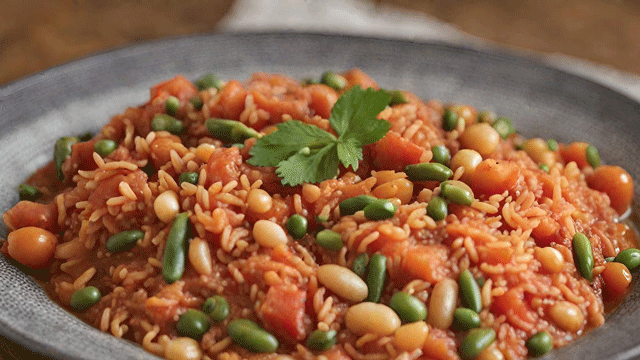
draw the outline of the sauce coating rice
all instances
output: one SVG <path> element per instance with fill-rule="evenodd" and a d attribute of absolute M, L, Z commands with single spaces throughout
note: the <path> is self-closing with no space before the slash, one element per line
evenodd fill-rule
<path fill-rule="evenodd" d="M 601 164 L 596 148 L 586 143 L 559 144 L 552 140 L 526 139 L 516 133 L 510 120 L 478 112 L 471 106 L 424 102 L 409 92 L 380 90 L 375 80 L 355 68 L 342 74 L 324 73 L 321 82 L 299 82 L 282 75 L 255 73 L 246 83 L 207 76 L 193 83 L 180 75 L 152 87 L 149 102 L 116 115 L 93 139 L 63 138 L 56 143 L 54 161 L 29 178 L 19 191 L 23 200 L 2 216 L 9 232 L 1 252 L 28 268 L 46 272 L 46 288 L 56 301 L 99 330 L 139 343 L 145 350 L 168 359 L 521 359 L 546 353 L 605 323 L 604 308 L 622 298 L 640 261 L 633 230 L 620 221 L 633 199 L 633 180 L 621 167 Z M 258 166 L 258 156 L 267 159 L 280 149 L 264 145 L 295 126 L 308 132 L 290 138 L 291 144 L 303 144 L 285 156 L 290 165 Z M 322 156 L 318 146 L 301 143 L 310 132 L 326 143 L 327 154 L 336 146 L 336 157 Z M 350 145 L 356 161 L 346 161 L 343 139 L 356 133 L 356 125 L 364 128 Z M 357 113 L 371 111 L 367 96 L 386 100 L 369 120 Z M 331 166 L 338 167 L 326 180 L 294 182 L 293 178 L 317 178 Z M 389 129 L 373 140 L 373 122 Z M 339 121 L 352 122 L 341 129 Z"/>

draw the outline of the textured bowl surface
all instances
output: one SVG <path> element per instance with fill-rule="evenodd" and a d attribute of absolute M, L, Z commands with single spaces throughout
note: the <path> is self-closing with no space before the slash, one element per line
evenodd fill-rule
<path fill-rule="evenodd" d="M 492 50 L 475 50 L 440 44 L 329 35 L 288 33 L 246 33 L 196 36 L 149 43 L 96 55 L 31 76 L 0 88 L 0 152 L 0 209 L 3 213 L 18 201 L 16 187 L 31 173 L 51 160 L 54 141 L 59 137 L 97 130 L 113 116 L 126 108 L 147 101 L 149 86 L 180 73 L 190 78 L 212 71 L 227 79 L 246 79 L 255 71 L 283 73 L 295 78 L 316 77 L 327 69 L 340 71 L 358 66 L 384 87 L 410 90 L 424 99 L 438 98 L 445 102 L 467 103 L 512 118 L 517 128 L 526 136 L 552 137 L 563 142 L 585 140 L 597 146 L 605 162 L 624 166 L 636 180 L 636 194 L 640 183 L 640 104 L 603 86 L 549 67 L 536 61 Z M 103 333 L 82 322 L 53 303 L 33 280 L 24 275 L 0 256 L 0 333 L 40 353 L 61 359 L 158 359 L 137 346 Z M 544 358 L 573 359 L 631 359 L 640 355 L 640 286 L 634 281 L 632 293 L 617 310 L 610 314 L 604 326 L 585 335 L 571 345 L 552 352 Z M 6 229 L 2 225 L 0 235 L 6 237 Z"/>

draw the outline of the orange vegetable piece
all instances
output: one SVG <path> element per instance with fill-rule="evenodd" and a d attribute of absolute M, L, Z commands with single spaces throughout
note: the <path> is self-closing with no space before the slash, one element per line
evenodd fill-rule
<path fill-rule="evenodd" d="M 608 262 L 604 264 L 605 268 L 602 275 L 606 288 L 614 297 L 625 293 L 632 279 L 632 276 L 629 270 L 624 264 L 616 262 Z"/>
<path fill-rule="evenodd" d="M 374 165 L 379 169 L 383 169 L 399 171 L 403 171 L 407 165 L 419 163 L 424 150 L 423 148 L 402 137 L 393 131 L 389 131 L 384 137 L 373 145 L 373 153 Z"/>
<path fill-rule="evenodd" d="M 512 288 L 502 295 L 495 297 L 491 306 L 491 311 L 506 315 L 507 317 L 513 325 L 517 326 L 522 323 L 534 324 L 536 320 L 530 307 L 525 303 L 524 298 L 523 290 L 518 288 Z"/>
<path fill-rule="evenodd" d="M 315 113 L 326 119 L 330 117 L 332 109 L 337 100 L 339 96 L 335 90 L 323 84 L 316 84 L 305 87 L 305 91 L 309 93 L 311 97 L 309 107 L 310 108 L 315 111 Z"/>
<path fill-rule="evenodd" d="M 173 78 L 155 85 L 150 90 L 151 100 L 159 96 L 163 96 L 171 95 L 176 97 L 181 100 L 186 100 L 196 95 L 198 91 L 194 84 L 192 83 L 182 75 L 178 75 Z"/>
<path fill-rule="evenodd" d="M 455 341 L 447 336 L 447 332 L 440 329 L 430 327 L 428 335 L 423 348 L 423 353 L 428 359 L 441 360 L 456 360 L 460 358 L 457 353 Z"/>
<path fill-rule="evenodd" d="M 364 89 L 371 87 L 376 90 L 380 89 L 378 85 L 371 77 L 361 70 L 357 68 L 353 68 L 345 73 L 343 75 L 347 81 L 349 88 L 355 85 L 360 85 Z"/>
<path fill-rule="evenodd" d="M 401 263 L 402 268 L 410 275 L 432 283 L 436 283 L 443 279 L 445 275 L 443 272 L 445 262 L 447 261 L 448 251 L 446 247 L 441 245 L 418 245 L 413 247 L 408 248 Z"/>
<path fill-rule="evenodd" d="M 244 109 L 247 92 L 239 81 L 235 80 L 231 80 L 221 89 L 219 95 L 220 99 L 211 109 L 211 115 L 217 117 L 228 119 L 238 119 L 241 113 Z"/>
<path fill-rule="evenodd" d="M 560 155 L 566 164 L 574 160 L 580 169 L 581 169 L 589 165 L 586 156 L 586 149 L 589 144 L 585 142 L 574 142 L 568 145 L 561 145 L 559 149 Z"/>
<path fill-rule="evenodd" d="M 623 214 L 629 207 L 633 198 L 634 192 L 634 184 L 632 179 L 628 172 L 618 166 L 606 165 L 600 165 L 587 179 L 587 183 L 592 189 L 604 192 L 608 195 L 611 201 L 611 205 L 619 214 Z"/>
<path fill-rule="evenodd" d="M 33 269 L 38 269 L 46 267 L 53 258 L 58 241 L 55 235 L 48 231 L 37 227 L 29 226 L 12 231 L 7 237 L 8 247 L 8 252 L 11 257 L 20 263 Z"/>
<path fill-rule="evenodd" d="M 265 299 L 260 309 L 265 324 L 265 328 L 289 339 L 300 341 L 306 337 L 306 333 L 303 321 L 304 321 L 306 295 L 305 291 L 301 290 L 295 285 L 276 285 L 269 288 Z"/>
<path fill-rule="evenodd" d="M 54 232 L 57 230 L 58 226 L 57 219 L 58 215 L 58 211 L 56 203 L 44 204 L 27 201 L 21 201 L 3 215 L 3 220 L 9 230 L 13 230 L 29 226 L 33 226 Z"/>
<path fill-rule="evenodd" d="M 509 162 L 501 161 L 497 161 L 493 159 L 488 159 L 481 161 L 476 168 L 472 178 L 472 188 L 475 194 L 484 194 L 488 196 L 496 194 L 500 194 L 513 188 L 516 184 L 518 180 L 520 172 L 518 166 Z"/>

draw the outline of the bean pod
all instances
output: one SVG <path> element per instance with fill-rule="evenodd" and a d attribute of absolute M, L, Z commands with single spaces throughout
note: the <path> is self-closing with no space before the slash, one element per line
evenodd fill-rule
<path fill-rule="evenodd" d="M 130 249 L 134 247 L 138 240 L 142 239 L 144 236 L 144 232 L 140 230 L 127 230 L 113 235 L 107 240 L 106 247 L 109 252 L 114 253 L 122 252 Z"/>
<path fill-rule="evenodd" d="M 409 180 L 414 181 L 437 181 L 441 182 L 449 179 L 453 175 L 453 171 L 446 166 L 442 164 L 438 163 L 422 163 L 418 164 L 414 164 L 406 166 L 405 172 Z"/>
<path fill-rule="evenodd" d="M 368 291 L 366 301 L 375 303 L 379 302 L 385 284 L 386 276 L 386 256 L 379 254 L 374 254 L 369 261 L 368 270 L 366 280 Z"/>
<path fill-rule="evenodd" d="M 460 274 L 458 281 L 460 288 L 460 293 L 463 306 L 472 310 L 478 313 L 482 310 L 482 303 L 480 289 L 478 285 L 472 275 L 470 271 L 467 269 Z"/>
<path fill-rule="evenodd" d="M 167 114 L 156 114 L 153 118 L 151 122 L 151 127 L 153 131 L 167 131 L 173 134 L 177 135 L 182 132 L 184 127 L 183 122 Z"/>
<path fill-rule="evenodd" d="M 98 302 L 101 298 L 101 293 L 96 287 L 92 286 L 88 286 L 74 292 L 71 297 L 70 306 L 74 311 L 81 312 L 85 311 Z"/>
<path fill-rule="evenodd" d="M 62 137 L 56 141 L 54 148 L 54 162 L 56 169 L 56 174 L 59 181 L 64 181 L 64 174 L 62 170 L 62 166 L 66 159 L 70 157 L 72 152 L 72 146 L 80 140 L 75 137 Z"/>
<path fill-rule="evenodd" d="M 239 121 L 215 118 L 211 118 L 206 120 L 205 124 L 211 135 L 225 143 L 244 143 L 245 140 L 251 138 L 259 138 L 259 133 L 255 130 L 248 127 Z"/>
<path fill-rule="evenodd" d="M 480 329 L 474 329 L 470 331 L 460 344 L 460 355 L 463 360 L 471 360 L 476 358 L 481 352 L 495 341 L 496 335 L 495 331 L 493 329 L 484 328 Z"/>
<path fill-rule="evenodd" d="M 180 213 L 175 217 L 169 233 L 166 238 L 166 242 L 162 262 L 162 267 L 163 277 L 166 283 L 171 284 L 180 279 L 181 279 L 184 272 L 186 260 L 186 251 L 189 229 L 188 213 Z"/>
<path fill-rule="evenodd" d="M 572 246 L 573 244 L 574 255 L 577 267 L 580 273 L 583 277 L 589 281 L 593 281 L 593 275 L 594 259 L 590 240 L 583 234 L 578 232 L 573 237 Z"/>
<path fill-rule="evenodd" d="M 275 336 L 260 327 L 259 325 L 252 321 L 247 319 L 237 319 L 230 322 L 227 327 L 228 335 L 240 346 L 252 352 L 265 353 L 272 353 L 276 351 L 279 345 L 278 341 Z"/>

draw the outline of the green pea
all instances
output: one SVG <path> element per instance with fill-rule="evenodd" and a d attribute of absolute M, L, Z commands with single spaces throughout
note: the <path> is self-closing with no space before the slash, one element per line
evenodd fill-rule
<path fill-rule="evenodd" d="M 591 167 L 595 169 L 595 168 L 599 166 L 601 162 L 599 153 L 596 147 L 592 146 L 593 145 L 588 145 L 586 149 L 586 158 Z"/>
<path fill-rule="evenodd" d="M 493 128 L 498 132 L 502 139 L 504 139 L 508 138 L 511 134 L 515 133 L 515 129 L 510 119 L 505 117 L 501 117 L 497 119 L 496 119 L 494 123 L 492 125 Z"/>
<path fill-rule="evenodd" d="M 622 251 L 615 257 L 614 261 L 624 264 L 629 270 L 633 271 L 640 266 L 640 250 L 635 248 L 630 248 Z"/>
<path fill-rule="evenodd" d="M 388 90 L 385 92 L 392 96 L 391 97 L 389 104 L 391 106 L 400 104 L 404 104 L 409 102 L 406 96 L 402 91 L 398 90 L 394 90 L 390 91 Z"/>
<path fill-rule="evenodd" d="M 202 99 L 198 96 L 192 97 L 189 101 L 193 106 L 196 110 L 201 110 L 203 106 L 204 105 Z"/>
<path fill-rule="evenodd" d="M 339 251 L 343 247 L 343 243 L 340 234 L 329 229 L 325 229 L 317 233 L 315 241 L 321 247 L 327 250 L 335 251 Z"/>
<path fill-rule="evenodd" d="M 467 190 L 452 184 L 446 181 L 441 184 L 441 195 L 446 199 L 454 203 L 464 205 L 469 205 L 473 202 L 474 198 L 472 193 Z"/>
<path fill-rule="evenodd" d="M 105 157 L 107 156 L 117 149 L 118 145 L 116 142 L 110 139 L 104 139 L 97 141 L 94 145 L 94 151 L 100 155 L 101 157 Z"/>
<path fill-rule="evenodd" d="M 362 253 L 355 258 L 352 267 L 352 271 L 362 278 L 364 278 L 364 277 L 366 273 L 366 269 L 369 262 L 369 257 L 367 253 Z"/>
<path fill-rule="evenodd" d="M 180 103 L 179 99 L 173 96 L 169 96 L 165 102 L 165 109 L 168 115 L 174 116 L 178 111 L 180 107 Z"/>
<path fill-rule="evenodd" d="M 442 164 L 438 163 L 421 163 L 419 164 L 415 164 L 409 165 L 405 167 L 405 171 L 407 178 L 411 181 L 439 181 L 441 182 L 449 179 L 453 175 L 453 171 L 446 166 Z"/>
<path fill-rule="evenodd" d="M 482 123 L 493 123 L 496 117 L 496 114 L 490 111 L 486 110 L 485 110 L 478 113 L 478 121 Z"/>
<path fill-rule="evenodd" d="M 220 140 L 226 143 L 244 143 L 245 140 L 251 138 L 259 138 L 259 133 L 255 130 L 248 127 L 239 121 L 215 118 L 211 118 L 206 120 L 205 124 L 211 135 Z"/>
<path fill-rule="evenodd" d="M 179 175 L 178 182 L 180 184 L 184 182 L 191 183 L 189 184 L 198 185 L 199 175 L 197 172 L 184 172 Z"/>
<path fill-rule="evenodd" d="M 64 181 L 64 174 L 62 170 L 62 166 L 65 161 L 71 156 L 72 150 L 72 145 L 79 141 L 79 139 L 75 137 L 62 137 L 56 141 L 54 148 L 54 162 L 55 164 L 57 177 L 59 181 Z"/>
<path fill-rule="evenodd" d="M 32 186 L 25 183 L 21 184 L 20 184 L 18 189 L 19 195 L 19 199 L 21 200 L 34 201 L 40 198 L 43 194 L 37 188 Z"/>
<path fill-rule="evenodd" d="M 321 79 L 321 83 L 322 83 L 338 91 L 339 91 L 347 87 L 347 81 L 342 75 L 336 74 L 331 71 L 327 71 L 322 74 Z"/>
<path fill-rule="evenodd" d="M 444 220 L 448 214 L 448 209 L 446 201 L 442 197 L 436 196 L 429 201 L 427 208 L 427 215 L 436 221 Z"/>
<path fill-rule="evenodd" d="M 211 317 L 214 321 L 218 322 L 222 321 L 228 317 L 230 313 L 230 308 L 227 300 L 223 296 L 217 295 L 207 299 L 202 307 L 203 311 Z"/>
<path fill-rule="evenodd" d="M 450 131 L 454 130 L 457 126 L 459 119 L 459 118 L 458 114 L 454 111 L 450 109 L 446 109 L 443 116 L 442 122 L 442 126 L 445 131 Z"/>
<path fill-rule="evenodd" d="M 180 315 L 177 323 L 176 324 L 176 330 L 179 335 L 189 337 L 193 339 L 200 340 L 203 334 L 207 332 L 211 326 L 211 322 L 208 316 L 204 312 L 194 309 L 188 309 L 184 314 Z"/>
<path fill-rule="evenodd" d="M 454 312 L 454 317 L 453 321 L 452 326 L 455 330 L 464 331 L 468 331 L 472 329 L 480 327 L 481 321 L 479 314 L 471 309 L 465 308 L 457 308 Z"/>
<path fill-rule="evenodd" d="M 446 146 L 442 145 L 437 145 L 439 146 L 433 146 L 431 150 L 433 155 L 433 161 L 441 164 L 447 166 L 449 165 L 451 159 L 451 155 L 449 150 Z"/>
<path fill-rule="evenodd" d="M 210 88 L 215 88 L 219 90 L 222 88 L 223 84 L 221 80 L 215 75 L 212 73 L 207 73 L 195 81 L 195 84 L 199 90 L 204 90 Z"/>
<path fill-rule="evenodd" d="M 409 323 L 418 321 L 425 320 L 427 315 L 427 308 L 424 302 L 409 294 L 404 292 L 396 292 L 391 298 L 389 302 L 389 307 L 395 311 L 403 322 Z"/>
<path fill-rule="evenodd" d="M 140 230 L 126 230 L 113 235 L 109 238 L 106 244 L 106 247 L 109 252 L 114 253 L 122 252 L 128 250 L 132 248 L 136 245 L 137 241 L 143 238 L 145 233 Z"/>
<path fill-rule="evenodd" d="M 460 347 L 460 355 L 463 360 L 471 360 L 476 358 L 481 352 L 495 341 L 496 335 L 495 331 L 493 329 L 485 328 L 477 328 L 471 330 L 462 341 Z"/>
<path fill-rule="evenodd" d="M 327 350 L 331 348 L 336 344 L 337 340 L 336 336 L 337 334 L 335 330 L 324 331 L 320 330 L 314 330 L 308 337 L 306 343 L 307 348 L 313 351 L 323 351 Z"/>
<path fill-rule="evenodd" d="M 321 83 L 317 80 L 309 77 L 310 78 L 304 78 L 301 82 L 301 86 L 305 86 L 317 84 Z"/>
<path fill-rule="evenodd" d="M 593 275 L 592 273 L 594 265 L 594 259 L 590 240 L 583 233 L 577 232 L 573 237 L 572 245 L 573 245 L 574 254 L 576 265 L 581 275 L 587 280 L 592 281 L 593 279 Z"/>
<path fill-rule="evenodd" d="M 540 166 L 538 167 L 545 172 L 547 172 L 548 174 L 549 170 L 550 170 L 548 165 L 543 163 L 543 164 L 538 165 Z"/>
<path fill-rule="evenodd" d="M 368 289 L 368 293 L 366 301 L 375 303 L 379 302 L 385 284 L 386 276 L 386 256 L 379 254 L 374 254 L 371 258 L 368 265 L 368 269 L 366 277 L 366 282 Z"/>
<path fill-rule="evenodd" d="M 259 325 L 252 321 L 247 319 L 237 319 L 230 322 L 227 327 L 227 333 L 238 345 L 250 351 L 264 353 L 272 353 L 276 351 L 279 345 L 278 341 L 275 336 L 261 328 Z"/>
<path fill-rule="evenodd" d="M 87 287 L 77 290 L 72 294 L 70 304 L 71 309 L 77 312 L 83 312 L 87 310 L 95 304 L 100 301 L 101 297 L 101 293 L 96 287 L 92 286 L 87 286 Z"/>
<path fill-rule="evenodd" d="M 553 343 L 552 338 L 547 332 L 543 331 L 537 333 L 531 337 L 527 340 L 526 345 L 529 351 L 529 355 L 533 357 L 538 357 L 543 355 L 550 351 L 553 347 Z"/>
<path fill-rule="evenodd" d="M 305 217 L 298 214 L 294 214 L 287 220 L 286 226 L 288 233 L 295 239 L 299 239 L 303 237 L 307 232 L 308 226 L 308 222 Z"/>
<path fill-rule="evenodd" d="M 386 200 L 380 200 L 382 201 L 372 203 L 364 207 L 364 214 L 367 219 L 372 220 L 381 220 L 390 218 L 394 216 L 397 209 L 390 201 Z"/>
<path fill-rule="evenodd" d="M 163 277 L 166 283 L 171 284 L 180 279 L 181 279 L 185 268 L 188 235 L 189 231 L 189 225 L 188 212 L 177 214 L 170 229 L 169 233 L 166 238 L 166 242 L 163 257 Z"/>
<path fill-rule="evenodd" d="M 344 200 L 339 203 L 340 213 L 341 216 L 346 216 L 355 214 L 356 212 L 364 209 L 367 205 L 380 201 L 377 198 L 365 195 L 361 195 L 350 198 Z"/>
<path fill-rule="evenodd" d="M 558 150 L 559 146 L 556 140 L 554 139 L 551 139 L 547 140 L 547 145 L 549 150 L 554 151 L 554 152 Z"/>
<path fill-rule="evenodd" d="M 321 223 L 325 222 L 329 220 L 329 215 L 320 215 L 316 216 L 316 221 L 317 223 Z"/>
<path fill-rule="evenodd" d="M 463 306 L 472 310 L 478 313 L 482 310 L 482 301 L 481 296 L 480 289 L 478 285 L 472 275 L 468 269 L 459 274 L 458 282 L 460 287 L 461 299 Z"/>
<path fill-rule="evenodd" d="M 151 122 L 151 127 L 153 131 L 167 131 L 171 133 L 176 135 L 182 132 L 184 127 L 183 122 L 169 115 L 165 114 L 155 114 Z"/>

